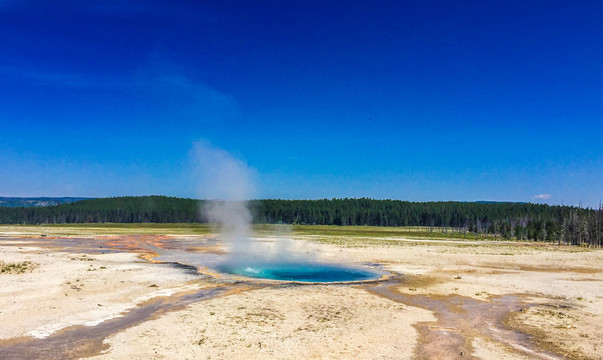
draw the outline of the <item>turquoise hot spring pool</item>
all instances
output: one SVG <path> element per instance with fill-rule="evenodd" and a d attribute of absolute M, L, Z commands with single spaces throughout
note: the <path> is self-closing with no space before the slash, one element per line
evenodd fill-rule
<path fill-rule="evenodd" d="M 378 279 L 383 275 L 380 272 L 365 268 L 319 263 L 312 263 L 294 262 L 292 263 L 267 263 L 245 264 L 223 264 L 218 266 L 218 270 L 225 273 L 240 275 L 250 277 L 285 281 L 308 282 L 318 282 L 322 283 L 339 282 L 364 281 Z"/>

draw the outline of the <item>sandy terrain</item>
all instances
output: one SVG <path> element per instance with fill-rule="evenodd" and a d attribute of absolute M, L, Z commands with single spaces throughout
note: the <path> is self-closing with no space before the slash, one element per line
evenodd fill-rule
<path fill-rule="evenodd" d="M 238 295 L 201 302 L 120 333 L 110 339 L 111 350 L 97 359 L 148 359 L 159 353 L 181 359 L 214 358 L 304 358 L 360 358 L 364 359 L 385 358 L 410 358 L 417 341 L 417 333 L 412 324 L 419 321 L 433 321 L 433 317 L 428 311 L 412 308 L 370 295 L 361 289 L 332 286 L 305 286 L 303 287 L 262 289 Z"/>
<path fill-rule="evenodd" d="M 102 253 L 89 247 L 73 250 L 52 244 L 56 240 L 20 238 L 14 232 L 8 237 L 0 237 L 0 263 L 11 264 L 27 261 L 32 264 L 25 272 L 0 273 L 0 358 L 75 358 L 87 356 L 97 359 L 220 359 L 224 358 L 333 359 L 403 359 L 412 358 L 457 359 L 475 358 L 486 359 L 602 359 L 603 309 L 603 252 L 598 250 L 516 243 L 421 242 L 405 239 L 348 243 L 334 239 L 297 236 L 294 251 L 313 255 L 319 260 L 378 267 L 392 273 L 392 279 L 381 283 L 338 285 L 287 285 L 249 280 L 233 283 L 233 278 L 194 274 L 188 269 L 150 262 L 140 257 L 153 258 L 158 248 L 179 248 L 174 244 L 185 241 L 180 237 L 129 236 L 127 240 L 106 235 L 86 238 L 106 250 L 119 243 L 122 253 Z M 220 244 L 207 243 L 207 237 L 200 236 L 198 247 L 187 246 L 188 251 L 220 253 Z M 141 250 L 147 242 L 154 251 Z M 279 240 L 262 239 L 263 244 Z"/>
<path fill-rule="evenodd" d="M 144 262 L 139 259 L 137 254 L 127 253 L 105 254 L 76 254 L 48 251 L 30 246 L 1 246 L 0 261 L 11 263 L 29 261 L 36 265 L 35 269 L 19 274 L 4 274 L 0 276 L 0 339 L 28 336 L 43 338 L 58 330 L 77 324 L 91 325 L 116 316 L 154 297 L 167 295 L 196 288 L 202 285 L 192 280 L 199 277 L 168 266 Z"/>

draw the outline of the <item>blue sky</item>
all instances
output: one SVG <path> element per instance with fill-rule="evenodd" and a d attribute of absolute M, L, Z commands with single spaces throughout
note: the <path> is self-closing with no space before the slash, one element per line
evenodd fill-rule
<path fill-rule="evenodd" d="M 200 140 L 225 150 L 246 163 L 256 173 L 256 198 L 374 197 L 413 200 L 479 200 L 524 201 L 596 206 L 603 197 L 603 26 L 603 3 L 596 1 L 504 1 L 390 1 L 368 2 L 340 1 L 220 1 L 215 3 L 187 1 L 68 1 L 41 2 L 0 0 L 0 196 L 105 196 L 159 194 L 192 197 L 202 196 L 195 171 L 194 144 Z"/>

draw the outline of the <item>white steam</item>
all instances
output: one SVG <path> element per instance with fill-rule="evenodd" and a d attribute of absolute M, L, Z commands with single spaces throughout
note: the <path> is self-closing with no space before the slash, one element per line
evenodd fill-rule
<path fill-rule="evenodd" d="M 238 263 L 264 261 L 294 261 L 298 254 L 307 259 L 309 254 L 290 238 L 290 227 L 282 225 L 271 227 L 265 227 L 265 236 L 253 238 L 253 229 L 251 225 L 253 217 L 249 208 L 249 200 L 254 196 L 256 171 L 244 162 L 229 153 L 206 142 L 196 142 L 193 147 L 191 154 L 195 163 L 199 182 L 198 194 L 200 198 L 206 199 L 201 210 L 213 228 L 220 233 L 220 236 L 228 248 L 228 257 L 227 262 L 234 262 Z"/>
<path fill-rule="evenodd" d="M 201 141 L 195 143 L 192 150 L 192 156 L 195 162 L 199 184 L 198 194 L 201 198 L 211 200 L 242 201 L 248 200 L 255 194 L 255 184 L 256 171 L 241 160 L 234 157 L 228 151 L 212 146 L 209 142 Z"/>
<path fill-rule="evenodd" d="M 197 167 L 198 177 L 200 185 L 198 191 L 201 198 L 207 199 L 203 204 L 202 212 L 213 227 L 220 232 L 222 238 L 229 247 L 229 254 L 233 256 L 238 253 L 247 253 L 251 251 L 250 244 L 252 215 L 248 207 L 248 202 L 254 191 L 253 179 L 255 174 L 254 170 L 248 166 L 241 160 L 234 157 L 229 153 L 206 142 L 196 142 L 193 147 L 192 153 Z"/>

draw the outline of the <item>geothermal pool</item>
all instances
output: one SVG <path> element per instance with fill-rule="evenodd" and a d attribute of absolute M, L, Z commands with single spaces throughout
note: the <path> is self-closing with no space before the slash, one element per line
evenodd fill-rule
<path fill-rule="evenodd" d="M 374 280 L 379 278 L 383 275 L 373 270 L 338 265 L 315 263 L 306 263 L 297 262 L 293 263 L 268 263 L 246 264 L 221 264 L 216 269 L 222 272 L 256 278 L 260 278 L 273 280 L 323 283 L 344 282 Z"/>
<path fill-rule="evenodd" d="M 121 238 L 106 238 L 88 239 L 84 238 L 54 239 L 32 239 L 32 242 L 40 242 L 45 248 L 56 248 L 62 251 L 94 253 L 129 252 L 153 253 L 153 260 L 158 262 L 175 264 L 192 269 L 197 269 L 205 267 L 227 274 L 238 275 L 253 278 L 295 282 L 320 283 L 351 282 L 377 280 L 388 273 L 372 268 L 300 260 L 280 261 L 272 261 L 264 259 L 250 259 L 246 258 L 225 260 L 224 255 L 207 252 L 197 252 L 200 243 L 195 239 L 179 239 L 171 242 L 157 236 L 125 236 Z M 213 246 L 213 241 L 202 245 Z"/>

